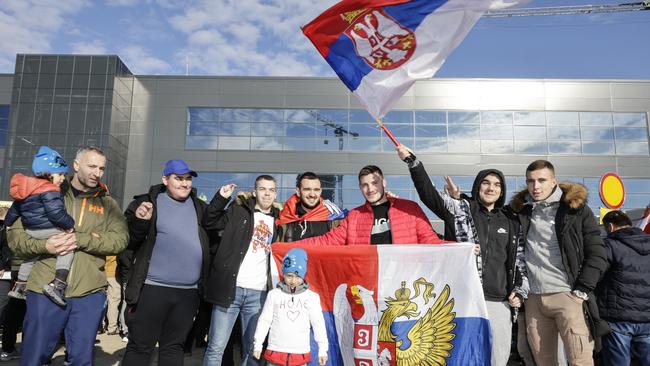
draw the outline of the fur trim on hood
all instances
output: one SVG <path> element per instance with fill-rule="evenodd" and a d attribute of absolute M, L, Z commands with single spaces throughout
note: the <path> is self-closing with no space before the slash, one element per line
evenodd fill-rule
<path fill-rule="evenodd" d="M 568 182 L 564 182 L 559 184 L 559 188 L 563 191 L 562 201 L 572 209 L 576 209 L 587 204 L 588 192 L 585 186 L 578 183 Z M 521 212 L 521 211 L 527 202 L 528 193 L 527 188 L 514 195 L 510 203 L 510 205 L 515 212 Z"/>

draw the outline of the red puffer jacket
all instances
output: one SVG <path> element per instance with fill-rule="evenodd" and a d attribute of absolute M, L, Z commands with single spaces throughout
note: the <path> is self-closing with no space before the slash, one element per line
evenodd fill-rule
<path fill-rule="evenodd" d="M 393 244 L 437 244 L 446 242 L 438 238 L 427 217 L 417 203 L 409 200 L 394 198 L 389 198 L 390 206 L 388 213 L 390 222 Z M 294 242 L 294 244 L 327 245 L 370 245 L 371 230 L 374 218 L 372 208 L 368 202 L 364 205 L 354 208 L 342 222 L 339 226 L 332 229 L 324 235 Z"/>

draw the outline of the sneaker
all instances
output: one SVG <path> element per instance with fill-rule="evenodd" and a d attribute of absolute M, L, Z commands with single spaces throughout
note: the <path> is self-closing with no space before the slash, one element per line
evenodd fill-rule
<path fill-rule="evenodd" d="M 128 333 L 123 333 L 122 338 L 122 342 L 128 343 Z"/>
<path fill-rule="evenodd" d="M 59 279 L 56 278 L 48 284 L 44 285 L 43 290 L 45 295 L 51 299 L 55 304 L 62 306 L 66 306 L 65 291 L 67 284 Z"/>
<path fill-rule="evenodd" d="M 26 299 L 25 292 L 26 294 L 26 281 L 16 281 L 12 290 L 8 292 L 8 296 L 14 298 L 24 300 Z"/>
<path fill-rule="evenodd" d="M 12 351 L 14 352 L 6 352 L 4 351 L 0 353 L 0 362 L 7 362 L 11 360 L 16 359 L 20 357 L 20 355 L 17 350 Z"/>

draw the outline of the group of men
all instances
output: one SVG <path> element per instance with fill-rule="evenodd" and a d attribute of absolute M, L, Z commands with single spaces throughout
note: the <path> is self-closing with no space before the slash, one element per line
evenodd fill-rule
<path fill-rule="evenodd" d="M 209 204 L 199 200 L 191 180 L 198 175 L 182 160 L 169 160 L 163 168 L 162 183 L 152 186 L 147 193 L 135 197 L 123 215 L 101 181 L 107 159 L 98 148 L 82 148 L 75 157 L 73 177 L 62 186 L 66 208 L 76 221 L 75 232 L 63 233 L 46 240 L 37 240 L 26 235 L 18 222 L 6 232 L 12 251 L 22 257 L 41 256 L 29 281 L 21 365 L 42 365 L 49 357 L 63 331 L 70 364 L 92 365 L 92 348 L 102 315 L 105 299 L 104 257 L 126 251 L 130 252 L 125 294 L 129 339 L 122 365 L 149 365 L 155 345 L 159 346 L 158 365 L 183 365 L 183 346 L 202 297 L 213 306 L 204 366 L 220 365 L 236 319 L 241 318 L 241 365 L 258 363 L 251 355 L 256 324 L 270 286 L 270 246 L 277 241 L 316 245 L 427 244 L 459 241 L 477 243 L 476 258 L 489 316 L 492 338 L 492 365 L 506 365 L 510 352 L 512 311 L 525 305 L 527 338 L 537 365 L 557 364 L 558 334 L 563 341 L 567 360 L 572 365 L 593 364 L 593 353 L 601 336 L 612 326 L 614 332 L 628 335 L 639 330 L 638 323 L 650 324 L 649 240 L 633 230 L 638 249 L 613 245 L 605 247 L 594 216 L 586 203 L 587 191 L 582 185 L 557 182 L 552 163 L 539 159 L 526 168 L 526 189 L 516 194 L 509 205 L 505 205 L 506 189 L 504 174 L 493 168 L 478 173 L 470 195 L 464 195 L 450 178 L 443 194 L 433 186 L 421 162 L 404 146 L 397 147 L 399 157 L 406 161 L 421 201 L 445 222 L 444 240 L 438 237 L 418 203 L 389 195 L 381 168 L 370 164 L 360 170 L 357 180 L 366 203 L 347 212 L 321 197 L 322 189 L 319 177 L 310 171 L 297 177 L 295 194 L 280 208 L 275 202 L 278 184 L 270 174 L 257 177 L 252 195 L 238 195 L 233 201 L 234 183 L 222 186 Z M 68 304 L 62 308 L 41 295 L 43 285 L 54 273 L 54 256 L 72 251 L 76 253 L 69 277 Z M 624 293 L 614 290 L 617 278 L 605 276 L 612 283 L 598 290 L 602 321 L 593 291 L 608 267 L 631 278 L 644 278 L 637 288 Z M 605 224 L 614 241 L 630 230 L 626 222 L 618 217 Z M 638 351 L 639 341 L 629 336 L 626 352 L 647 361 L 649 352 Z M 610 337 L 605 341 L 620 346 L 626 340 Z M 622 305 L 632 296 L 632 307 Z"/>

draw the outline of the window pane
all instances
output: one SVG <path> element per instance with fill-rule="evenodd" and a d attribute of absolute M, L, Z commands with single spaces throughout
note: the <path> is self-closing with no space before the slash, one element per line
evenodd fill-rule
<path fill-rule="evenodd" d="M 280 109 L 256 109 L 251 111 L 251 118 L 253 122 L 284 122 L 284 110 Z"/>
<path fill-rule="evenodd" d="M 513 140 L 513 126 L 485 125 L 481 125 L 481 138 L 485 140 L 489 139 L 498 140 Z"/>
<path fill-rule="evenodd" d="M 218 122 L 192 122 L 189 124 L 188 135 L 217 135 L 219 131 L 219 126 Z"/>
<path fill-rule="evenodd" d="M 544 112 L 514 112 L 514 121 L 515 125 L 545 125 L 546 123 L 545 116 Z"/>
<path fill-rule="evenodd" d="M 362 151 L 366 152 L 373 151 L 380 151 L 381 147 L 381 143 L 379 137 L 375 138 L 361 138 L 349 140 L 350 146 L 350 151 Z"/>
<path fill-rule="evenodd" d="M 382 138 L 382 150 L 385 152 L 395 152 L 395 146 L 392 142 L 388 137 L 384 135 Z M 397 139 L 399 143 L 409 147 L 414 145 L 414 138 L 409 138 L 401 137 Z"/>
<path fill-rule="evenodd" d="M 285 126 L 286 132 L 286 136 L 293 137 L 314 137 L 316 133 L 315 125 L 308 123 L 287 123 Z"/>
<path fill-rule="evenodd" d="M 547 129 L 548 140 L 580 140 L 580 131 L 579 127 L 575 126 L 548 126 Z"/>
<path fill-rule="evenodd" d="M 546 112 L 547 124 L 550 125 L 578 125 L 579 118 L 577 112 Z"/>
<path fill-rule="evenodd" d="M 284 123 L 251 123 L 251 136 L 283 136 L 284 132 Z"/>
<path fill-rule="evenodd" d="M 513 112 L 489 111 L 485 112 L 481 112 L 481 124 L 506 124 L 511 125 L 513 122 Z"/>
<path fill-rule="evenodd" d="M 453 112 L 449 111 L 448 114 L 448 119 L 449 125 L 468 124 L 479 124 L 479 120 L 480 120 L 478 112 Z"/>
<path fill-rule="evenodd" d="M 581 154 L 581 145 L 580 141 L 563 141 L 561 142 L 549 142 L 549 154 Z"/>
<path fill-rule="evenodd" d="M 539 140 L 546 140 L 546 128 L 541 126 L 537 127 L 538 126 L 515 126 L 515 140 L 525 140 L 523 139 L 532 140 L 530 139 Z"/>
<path fill-rule="evenodd" d="M 441 124 L 446 124 L 446 111 L 415 111 L 415 121 L 416 125 L 420 123 Z"/>
<path fill-rule="evenodd" d="M 613 140 L 614 136 L 614 129 L 610 127 L 581 127 L 582 140 Z"/>
<path fill-rule="evenodd" d="M 350 110 L 349 115 L 349 121 L 352 122 L 373 122 L 374 120 L 370 114 L 367 111 L 363 110 Z"/>
<path fill-rule="evenodd" d="M 221 109 L 220 116 L 220 121 L 227 122 L 248 122 L 252 119 L 250 117 L 251 111 L 246 109 Z"/>
<path fill-rule="evenodd" d="M 385 123 L 394 123 L 409 124 L 413 123 L 413 111 L 391 111 L 384 116 L 382 120 Z"/>
<path fill-rule="evenodd" d="M 580 126 L 612 126 L 612 117 L 611 113 L 601 112 L 580 112 Z"/>
<path fill-rule="evenodd" d="M 392 134 L 396 137 L 411 137 L 411 139 L 414 135 L 414 129 L 412 124 L 410 125 L 402 125 L 396 124 L 392 126 L 387 126 L 387 127 Z"/>
<path fill-rule="evenodd" d="M 221 123 L 219 129 L 221 135 L 225 135 L 250 136 L 250 123 Z"/>
<path fill-rule="evenodd" d="M 448 152 L 453 153 L 461 152 L 470 153 L 480 153 L 480 140 L 453 140 L 449 139 L 448 142 Z"/>
<path fill-rule="evenodd" d="M 217 136 L 186 136 L 186 144 L 185 149 L 217 149 L 218 147 L 217 140 Z"/>
<path fill-rule="evenodd" d="M 282 150 L 283 146 L 282 137 L 251 137 L 251 149 L 256 150 Z"/>
<path fill-rule="evenodd" d="M 415 137 L 446 137 L 447 133 L 447 129 L 446 126 L 426 125 L 420 125 L 416 124 L 415 131 Z"/>
<path fill-rule="evenodd" d="M 414 150 L 420 152 L 447 152 L 447 143 L 445 138 L 430 138 L 428 139 L 415 139 Z"/>
<path fill-rule="evenodd" d="M 625 192 L 629 193 L 650 193 L 650 179 L 624 179 Z"/>
<path fill-rule="evenodd" d="M 315 142 L 315 138 L 294 138 L 286 137 L 284 143 L 284 150 L 299 151 L 311 151 L 316 150 Z"/>
<path fill-rule="evenodd" d="M 353 136 L 358 135 L 358 132 L 350 130 L 348 126 L 347 122 L 335 123 L 325 125 L 324 123 L 317 122 L 315 127 L 317 136 L 330 137 L 346 136 L 350 135 Z"/>
<path fill-rule="evenodd" d="M 375 123 L 361 124 L 354 124 L 350 123 L 349 127 L 351 132 L 357 132 L 359 137 L 380 137 L 380 128 Z"/>
<path fill-rule="evenodd" d="M 648 146 L 648 142 L 640 142 L 620 141 L 616 141 L 616 151 L 617 155 L 648 155 L 649 153 Z"/>
<path fill-rule="evenodd" d="M 291 122 L 315 122 L 316 120 L 315 115 L 316 117 L 316 112 L 313 110 L 285 110 L 286 121 Z"/>
<path fill-rule="evenodd" d="M 645 127 L 647 126 L 646 115 L 645 113 L 613 113 L 614 126 L 627 126 L 631 127 L 634 126 Z"/>
<path fill-rule="evenodd" d="M 448 128 L 448 139 L 480 139 L 480 130 L 479 126 L 451 126 L 451 124 Z"/>
<path fill-rule="evenodd" d="M 316 121 L 325 123 L 332 122 L 339 124 L 347 124 L 348 120 L 348 110 L 334 110 L 336 109 L 329 110 L 327 109 L 317 110 Z"/>
<path fill-rule="evenodd" d="M 583 154 L 604 155 L 614 155 L 614 143 L 598 142 L 583 142 L 582 144 Z"/>
<path fill-rule="evenodd" d="M 619 127 L 615 127 L 615 133 L 616 139 L 632 140 L 641 141 L 648 141 L 648 130 L 645 128 L 633 128 Z"/>
<path fill-rule="evenodd" d="M 226 150 L 250 150 L 250 137 L 239 137 L 223 136 L 218 137 L 218 143 L 219 149 Z"/>
<path fill-rule="evenodd" d="M 544 141 L 521 141 L 515 140 L 515 152 L 519 153 L 536 154 L 547 154 L 547 143 Z"/>
<path fill-rule="evenodd" d="M 488 153 L 501 154 L 512 153 L 514 152 L 513 141 L 509 140 L 481 140 L 481 153 Z"/>
<path fill-rule="evenodd" d="M 626 194 L 625 203 L 623 207 L 627 209 L 636 208 L 645 208 L 650 200 L 650 194 L 631 194 L 627 195 Z"/>
<path fill-rule="evenodd" d="M 348 140 L 347 136 L 344 135 L 340 137 L 316 137 L 316 150 L 323 151 L 345 151 L 349 150 Z"/>

